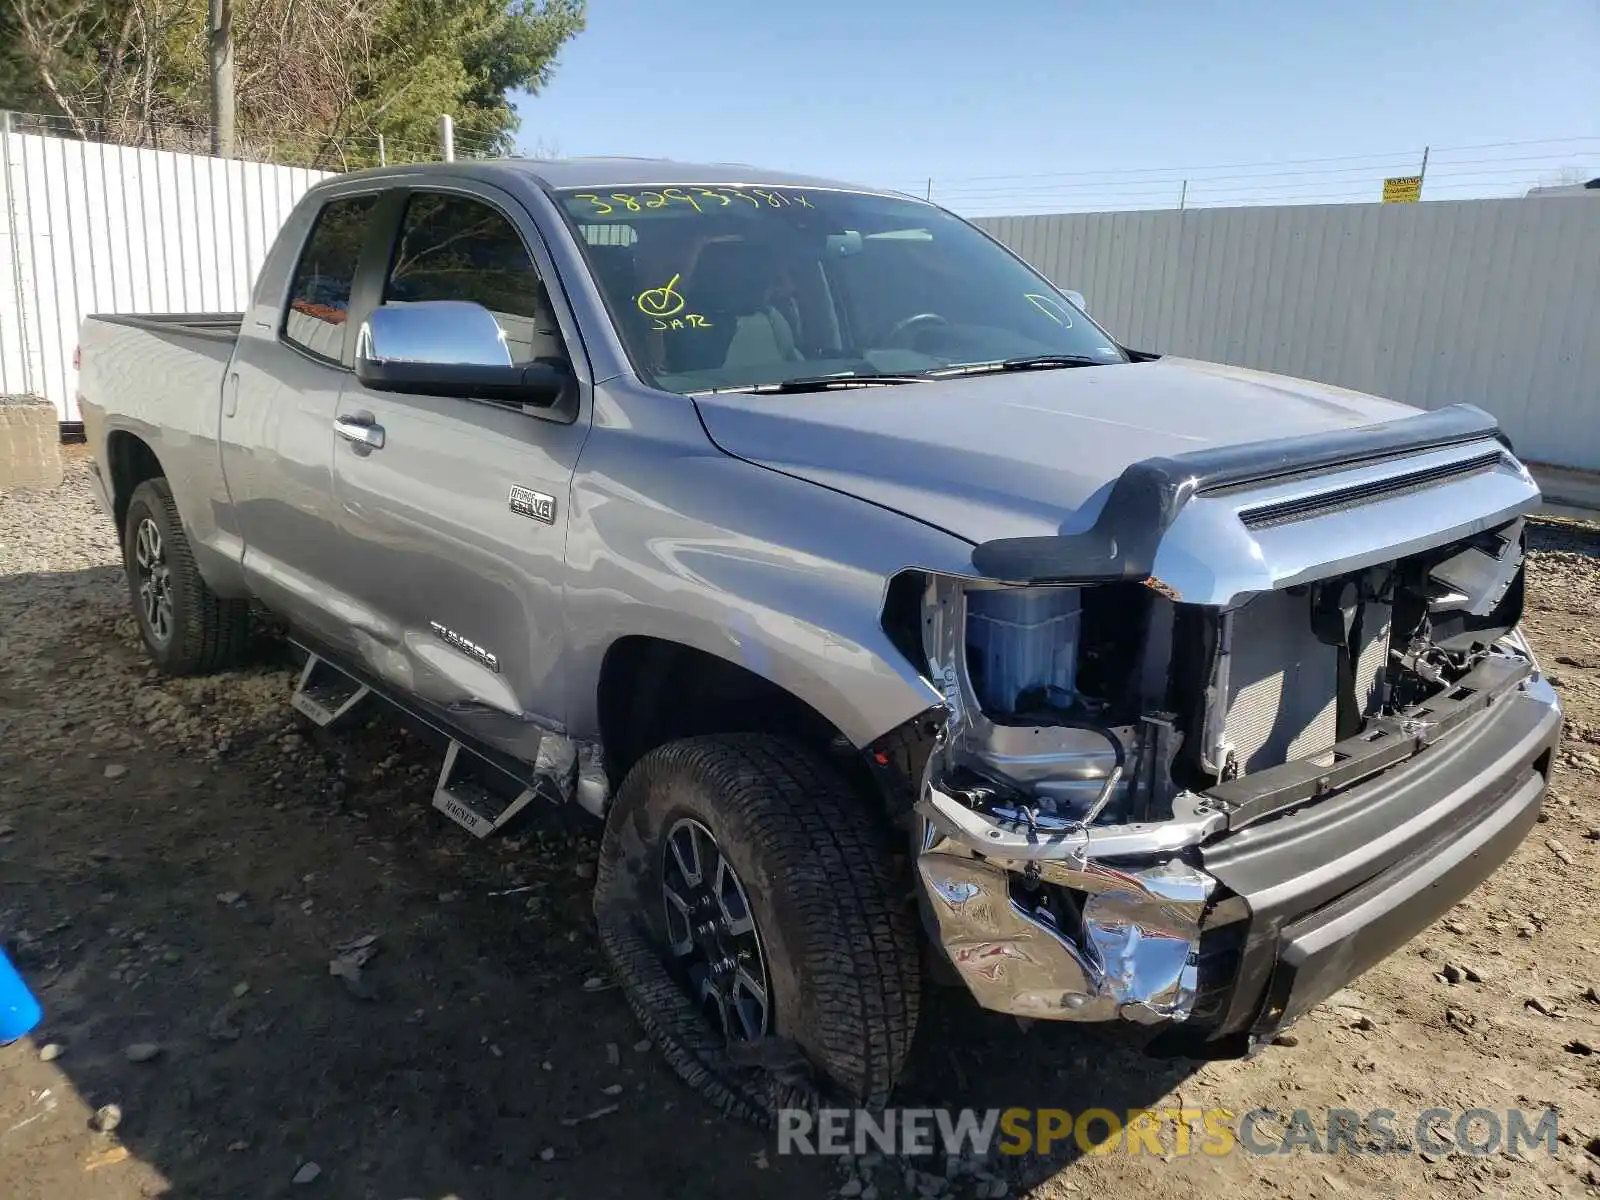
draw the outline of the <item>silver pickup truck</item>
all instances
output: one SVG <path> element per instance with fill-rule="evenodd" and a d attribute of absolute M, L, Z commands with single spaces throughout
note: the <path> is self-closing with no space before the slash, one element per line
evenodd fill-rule
<path fill-rule="evenodd" d="M 1524 520 L 1540 493 L 1489 415 L 1465 405 L 1426 412 L 1332 387 L 1126 349 L 1050 282 L 958 216 L 906 195 L 747 168 L 633 160 L 455 163 L 354 173 L 315 186 L 281 230 L 245 314 L 89 317 L 81 333 L 81 403 L 104 504 L 121 534 L 130 594 L 152 659 L 169 672 L 219 671 L 245 653 L 252 601 L 275 612 L 307 654 L 293 706 L 325 726 L 370 696 L 398 706 L 442 735 L 436 807 L 481 837 L 540 802 L 575 802 L 605 822 L 594 905 L 602 943 L 637 1014 L 685 1078 L 728 1111 L 759 1119 L 823 1096 L 884 1104 L 911 1044 L 924 974 L 961 982 L 984 1008 L 1031 1018 L 1148 1024 L 1152 1053 L 1244 1054 L 1426 926 L 1503 862 L 1535 820 L 1563 718 L 1522 635 Z"/>

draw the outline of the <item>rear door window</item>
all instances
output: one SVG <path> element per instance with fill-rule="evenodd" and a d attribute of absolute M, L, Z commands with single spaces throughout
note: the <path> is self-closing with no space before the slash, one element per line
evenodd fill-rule
<path fill-rule="evenodd" d="M 283 331 L 286 340 L 322 358 L 337 361 L 341 359 L 351 294 L 362 245 L 377 197 L 369 195 L 332 200 L 321 210 L 299 259 L 291 284 Z"/>
<path fill-rule="evenodd" d="M 555 315 L 539 272 L 518 230 L 502 212 L 487 203 L 458 194 L 417 192 L 408 199 L 384 288 L 384 304 L 445 300 L 470 301 L 486 307 L 499 322 L 514 362 L 520 365 L 540 359 L 564 360 L 566 355 Z"/>

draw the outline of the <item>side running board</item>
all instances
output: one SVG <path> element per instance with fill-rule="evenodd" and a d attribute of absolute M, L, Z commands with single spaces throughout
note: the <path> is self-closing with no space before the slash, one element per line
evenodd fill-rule
<path fill-rule="evenodd" d="M 479 838 L 484 838 L 505 826 L 535 798 L 537 791 L 494 767 L 452 739 L 448 747 L 433 798 L 433 806 Z"/>
<path fill-rule="evenodd" d="M 447 738 L 448 746 L 433 795 L 432 806 L 481 839 L 506 827 L 539 794 L 558 806 L 571 795 L 578 782 L 578 763 L 570 742 L 561 737 L 545 736 L 541 741 L 537 761 L 527 767 L 455 739 L 441 723 L 358 680 L 336 664 L 302 645 L 309 655 L 291 700 L 292 706 L 320 728 L 334 725 L 370 696 L 394 704 Z M 604 804 L 603 775 L 597 803 Z"/>
<path fill-rule="evenodd" d="M 319 727 L 327 728 L 346 716 L 372 693 L 367 686 L 358 682 L 314 653 L 309 654 L 291 699 L 291 705 Z"/>

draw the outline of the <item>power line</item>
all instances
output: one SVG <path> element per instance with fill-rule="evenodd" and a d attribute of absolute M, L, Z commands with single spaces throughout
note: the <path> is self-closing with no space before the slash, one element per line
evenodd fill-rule
<path fill-rule="evenodd" d="M 1187 167 L 1161 167 L 1029 173 L 953 177 L 955 184 L 983 182 L 1059 178 L 1083 179 L 1093 176 L 1168 173 L 1192 177 L 1199 172 L 1241 170 L 1260 167 L 1275 168 L 1377 159 L 1416 162 L 1420 156 L 1420 148 L 1415 147 L 1404 150 L 1312 158 L 1266 160 L 1238 163 L 1210 164 Z M 1447 154 L 1465 151 L 1557 145 L 1579 142 L 1600 142 L 1600 133 L 1553 138 L 1432 147 L 1432 154 Z M 934 176 L 936 194 L 942 186 L 939 177 Z M 925 186 L 926 177 L 915 186 Z"/>
<path fill-rule="evenodd" d="M 1069 190 L 1053 188 L 1028 189 L 940 198 L 946 204 L 1000 203 L 1013 200 L 1039 202 L 1081 202 L 1133 198 L 1170 199 L 1181 190 L 1181 181 L 1160 184 Z M 1187 192 L 1189 197 L 1317 194 L 1326 195 L 1346 194 L 1353 189 L 1368 191 L 1381 186 L 1381 178 L 1374 177 L 1366 180 L 1278 182 L 1268 181 L 1246 184 L 1200 186 L 1190 180 Z M 1477 170 L 1430 171 L 1426 180 L 1431 192 L 1451 181 L 1457 181 L 1450 186 L 1474 186 L 1500 184 L 1517 187 L 1540 172 L 1509 173 Z"/>
<path fill-rule="evenodd" d="M 1132 212 L 1171 212 L 1176 206 L 1176 196 L 1105 197 L 1094 200 L 1058 201 L 1044 200 L 1026 201 L 997 210 L 989 209 L 983 215 L 1002 216 L 1045 216 L 1063 213 L 1121 211 Z M 1209 208 L 1265 206 L 1308 206 L 1362 202 L 1379 203 L 1380 195 L 1378 188 L 1369 187 L 1357 190 L 1346 190 L 1306 196 L 1220 194 L 1196 197 L 1190 193 L 1187 208 Z M 1522 200 L 1530 184 L 1525 181 L 1515 185 L 1506 185 L 1487 194 L 1484 185 L 1473 183 L 1452 183 L 1435 185 L 1430 181 L 1424 191 L 1423 200 L 1458 199 L 1491 199 Z"/>
<path fill-rule="evenodd" d="M 1377 179 L 1379 170 L 1410 169 L 1416 165 L 1416 158 L 1387 167 L 1353 167 L 1314 171 L 1310 170 L 1226 175 L 1194 175 L 1155 179 L 1123 177 L 1092 181 L 1075 181 L 1028 186 L 1015 184 L 997 187 L 943 186 L 935 179 L 935 194 L 945 198 L 977 198 L 1036 192 L 1051 192 L 1125 186 L 1154 187 L 1178 186 L 1186 181 L 1190 186 L 1226 182 L 1251 183 L 1293 178 L 1314 177 L 1336 184 L 1349 181 L 1331 177 L 1356 174 Z M 1502 167 L 1534 163 L 1555 167 L 1571 159 L 1546 154 L 1542 155 L 1484 159 L 1449 160 L 1441 163 L 1436 157 L 1430 165 L 1429 178 L 1445 173 L 1444 168 L 1480 166 Z M 1596 139 L 1596 152 L 1600 154 L 1600 139 Z"/>

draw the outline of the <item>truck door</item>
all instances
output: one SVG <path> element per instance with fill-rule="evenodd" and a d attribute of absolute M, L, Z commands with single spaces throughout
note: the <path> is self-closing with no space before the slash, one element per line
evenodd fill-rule
<path fill-rule="evenodd" d="M 257 596 L 293 624 L 347 649 L 348 607 L 331 583 L 342 548 L 332 483 L 333 423 L 355 341 L 347 320 L 361 259 L 380 230 L 375 222 L 381 197 L 335 189 L 320 207 L 296 210 L 264 270 L 254 308 L 245 315 L 237 348 L 224 380 L 219 435 L 222 464 L 230 495 L 231 534 L 238 539 L 242 565 Z"/>
<path fill-rule="evenodd" d="M 522 754 L 536 745 L 539 727 L 561 727 L 564 717 L 562 669 L 564 545 L 570 484 L 591 413 L 586 401 L 571 424 L 547 420 L 492 401 L 378 392 L 350 375 L 337 405 L 340 434 L 333 455 L 334 485 L 344 537 L 334 582 L 372 618 L 360 650 L 366 666 L 398 688 L 450 711 L 457 724 L 498 748 Z M 462 299 L 482 304 L 496 316 L 515 362 L 568 357 L 568 344 L 543 279 L 550 269 L 536 228 L 516 199 L 477 183 L 469 193 L 442 186 L 410 190 L 404 199 L 376 304 Z"/>

